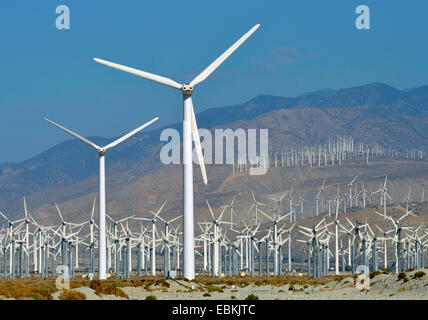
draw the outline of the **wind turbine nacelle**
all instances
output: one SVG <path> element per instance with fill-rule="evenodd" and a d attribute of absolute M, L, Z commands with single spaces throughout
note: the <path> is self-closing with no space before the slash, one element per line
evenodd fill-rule
<path fill-rule="evenodd" d="M 191 96 L 193 92 L 193 86 L 189 84 L 184 84 L 182 88 L 182 92 L 184 96 Z"/>

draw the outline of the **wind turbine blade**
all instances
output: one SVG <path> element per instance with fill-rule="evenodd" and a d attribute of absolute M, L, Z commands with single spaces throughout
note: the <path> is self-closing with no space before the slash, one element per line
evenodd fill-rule
<path fill-rule="evenodd" d="M 102 149 L 99 146 L 87 139 L 68 129 L 46 118 L 43 119 L 55 126 L 73 136 L 86 143 L 96 149 L 98 150 Z"/>
<path fill-rule="evenodd" d="M 177 89 L 180 90 L 182 89 L 182 85 L 168 78 L 157 75 L 132 68 L 111 62 L 104 60 L 96 58 L 94 58 L 94 61 L 116 69 L 130 73 L 150 80 L 169 86 Z"/>
<path fill-rule="evenodd" d="M 194 79 L 190 82 L 190 85 L 195 86 L 206 79 L 209 75 L 219 67 L 233 52 L 256 31 L 260 24 L 257 24 L 243 36 L 237 41 L 228 49 L 212 63 Z"/>
<path fill-rule="evenodd" d="M 210 212 L 213 219 L 214 221 L 215 219 L 213 212 L 207 199 L 206 197 L 205 199 L 207 204 Z"/>
<path fill-rule="evenodd" d="M 9 222 L 11 221 L 0 211 L 0 215 L 6 220 Z"/>
<path fill-rule="evenodd" d="M 157 212 L 154 217 L 154 218 L 158 217 L 158 216 L 164 207 L 166 203 L 166 200 L 162 205 L 161 207 Z"/>
<path fill-rule="evenodd" d="M 146 127 L 159 119 L 157 116 L 156 118 L 155 118 L 139 127 L 128 133 L 116 140 L 109 144 L 104 147 L 104 150 L 107 150 L 115 146 L 134 135 Z"/>
<path fill-rule="evenodd" d="M 282 220 L 287 217 L 292 213 L 290 212 L 286 214 L 281 216 L 282 217 L 278 218 L 278 222 L 282 221 Z"/>
<path fill-rule="evenodd" d="M 303 228 L 302 229 L 307 231 L 312 232 L 312 229 L 302 226 L 299 226 L 299 228 Z"/>
<path fill-rule="evenodd" d="M 285 196 L 288 192 L 287 190 L 280 198 L 278 201 L 281 201 Z"/>
<path fill-rule="evenodd" d="M 230 205 L 232 206 L 235 200 L 236 196 L 236 194 L 235 194 Z"/>
<path fill-rule="evenodd" d="M 384 232 L 379 226 L 375 225 L 382 233 L 383 235 Z"/>
<path fill-rule="evenodd" d="M 191 103 L 191 126 L 192 136 L 195 144 L 195 148 L 199 164 L 201 171 L 202 177 L 205 185 L 207 185 L 207 178 L 205 166 L 200 141 L 197 125 L 192 102 L 191 99 L 189 99 Z"/>
<path fill-rule="evenodd" d="M 266 214 L 267 213 L 265 213 L 261 210 L 259 209 L 257 210 L 265 216 L 272 221 L 274 221 L 274 219 Z"/>
<path fill-rule="evenodd" d="M 256 201 L 255 196 L 252 190 L 251 192 L 253 199 L 254 202 L 257 203 L 257 199 Z"/>
<path fill-rule="evenodd" d="M 60 210 L 57 204 L 55 203 L 56 208 L 60 217 L 62 222 L 64 222 L 64 220 Z"/>
<path fill-rule="evenodd" d="M 135 216 L 135 215 L 131 215 L 131 216 L 123 218 L 115 222 L 118 223 L 125 221 L 129 219 L 133 219 Z M 149 220 L 151 220 L 150 218 Z"/>
<path fill-rule="evenodd" d="M 168 223 L 171 223 L 177 220 L 183 216 L 181 215 L 178 216 L 168 221 Z"/>
<path fill-rule="evenodd" d="M 386 187 L 387 180 L 387 176 L 386 175 L 384 184 L 383 189 Z"/>
<path fill-rule="evenodd" d="M 106 212 L 106 217 L 108 218 L 114 223 L 115 222 Z"/>
<path fill-rule="evenodd" d="M 297 230 L 300 232 L 305 235 L 309 237 L 312 237 L 312 234 L 309 234 L 301 230 Z"/>
<path fill-rule="evenodd" d="M 91 215 L 91 219 L 93 219 L 95 211 L 96 199 L 95 197 L 94 199 Z M 110 217 L 109 218 L 113 221 Z"/>
<path fill-rule="evenodd" d="M 314 229 L 316 229 L 314 230 L 318 229 L 318 227 L 323 223 L 321 222 L 325 222 L 325 218 L 323 218 L 315 227 Z"/>
<path fill-rule="evenodd" d="M 383 217 L 384 215 L 376 211 L 375 212 L 375 213 Z"/>
<path fill-rule="evenodd" d="M 218 220 L 222 220 L 221 219 L 226 209 L 226 207 L 224 207 L 218 219 Z M 225 221 L 224 223 L 226 223 Z"/>

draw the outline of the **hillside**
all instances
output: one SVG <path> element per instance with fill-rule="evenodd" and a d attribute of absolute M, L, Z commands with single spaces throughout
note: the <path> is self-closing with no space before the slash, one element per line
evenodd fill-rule
<path fill-rule="evenodd" d="M 426 147 L 428 139 L 428 86 L 402 91 L 380 83 L 375 83 L 357 87 L 338 90 L 322 90 L 292 98 L 261 95 L 243 104 L 220 108 L 211 108 L 199 113 L 197 119 L 200 128 L 270 128 L 269 137 L 270 147 L 321 143 L 327 141 L 329 137 L 339 135 L 352 135 L 356 141 L 366 143 L 377 143 L 384 146 L 392 146 L 400 151 L 413 147 Z M 28 196 L 34 209 L 50 206 L 55 202 L 67 202 L 96 192 L 98 164 L 96 153 L 78 140 L 67 140 L 36 156 L 21 163 L 11 164 L 2 164 L 0 168 L 0 209 L 13 217 L 22 213 L 22 195 Z M 109 152 L 107 159 L 107 190 L 116 190 L 122 186 L 131 185 L 140 178 L 152 185 L 160 184 L 154 176 L 155 172 L 162 175 L 173 168 L 164 167 L 159 160 L 159 152 L 163 144 L 158 139 L 163 128 L 139 134 Z M 210 184 L 206 188 L 214 188 L 232 170 L 217 166 L 219 170 L 209 169 Z M 97 137 L 91 137 L 96 143 L 103 144 L 112 139 Z M 181 181 L 178 173 L 174 175 L 174 185 L 180 187 Z M 181 124 L 177 123 L 167 127 L 181 129 Z"/>

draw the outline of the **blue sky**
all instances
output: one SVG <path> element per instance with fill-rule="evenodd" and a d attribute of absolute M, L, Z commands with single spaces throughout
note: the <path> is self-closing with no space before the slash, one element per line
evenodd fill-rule
<path fill-rule="evenodd" d="M 46 116 L 84 135 L 114 137 L 132 129 L 156 116 L 160 116 L 157 126 L 180 121 L 182 116 L 181 94 L 170 88 L 94 63 L 91 57 L 98 57 L 169 77 L 179 82 L 189 81 L 256 23 L 262 24 L 255 34 L 203 83 L 198 86 L 194 96 L 195 111 L 244 102 L 260 94 L 291 96 L 322 88 L 340 88 L 372 82 L 384 82 L 401 89 L 428 84 L 428 20 L 425 15 L 428 10 L 427 1 L 354 1 L 350 0 L 256 1 L 212 1 L 190 0 L 184 2 L 167 0 L 161 1 L 64 0 L 58 1 L 45 0 L 41 1 L 1 1 L 0 6 L 0 32 L 2 46 L 0 52 L 0 107 L 1 111 L 0 142 L 0 162 L 26 160 L 69 137 L 42 120 Z M 355 28 L 355 8 L 362 3 L 368 5 L 371 11 L 371 29 L 362 31 Z M 55 26 L 55 7 L 62 4 L 68 5 L 71 11 L 71 30 L 57 30 Z"/>

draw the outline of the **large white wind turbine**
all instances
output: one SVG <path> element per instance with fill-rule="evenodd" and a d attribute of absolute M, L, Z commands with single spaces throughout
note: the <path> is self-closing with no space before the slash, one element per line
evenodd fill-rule
<path fill-rule="evenodd" d="M 105 155 L 106 151 L 124 141 L 137 133 L 152 123 L 158 120 L 158 116 L 150 121 L 137 128 L 105 146 L 101 147 L 89 140 L 81 136 L 46 118 L 45 120 L 64 131 L 73 136 L 86 143 L 97 150 L 99 155 L 99 224 L 98 228 L 99 230 L 98 234 L 99 238 L 99 254 L 98 256 L 99 262 L 98 266 L 99 270 L 98 276 L 100 280 L 106 279 L 106 238 L 105 221 L 106 217 L 105 208 Z"/>
<path fill-rule="evenodd" d="M 194 234 L 193 211 L 193 178 L 192 155 L 192 135 L 204 183 L 207 184 L 207 180 L 204 162 L 192 100 L 193 90 L 195 86 L 203 81 L 213 72 L 249 37 L 255 32 L 259 25 L 257 24 L 236 42 L 195 78 L 190 83 L 180 84 L 168 78 L 132 68 L 96 58 L 93 59 L 99 63 L 145 78 L 182 91 L 183 99 L 183 197 L 184 206 L 183 227 L 183 246 L 184 250 L 183 254 L 184 258 L 183 276 L 188 279 L 194 279 L 195 274 L 194 255 Z"/>

